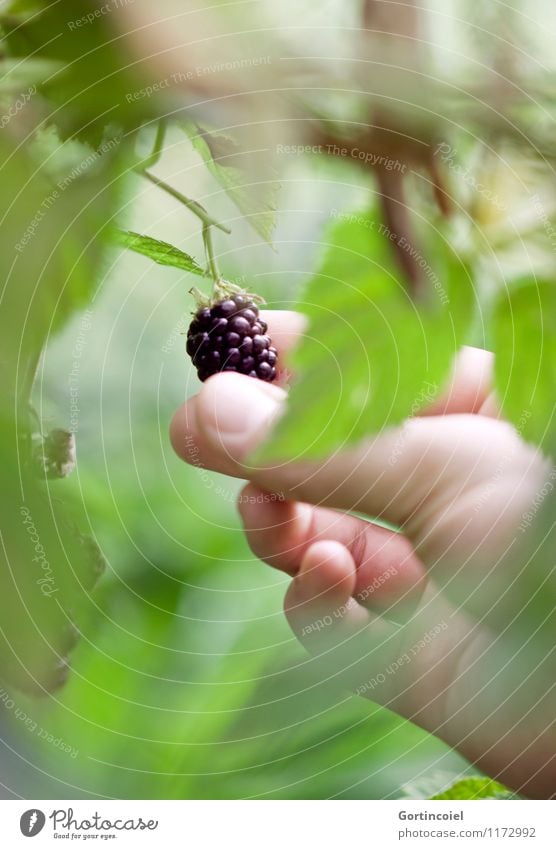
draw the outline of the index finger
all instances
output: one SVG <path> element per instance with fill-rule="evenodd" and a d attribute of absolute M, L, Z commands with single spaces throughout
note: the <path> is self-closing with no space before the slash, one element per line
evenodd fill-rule
<path fill-rule="evenodd" d="M 286 310 L 260 310 L 261 317 L 268 325 L 268 333 L 278 353 L 277 368 L 277 383 L 283 385 L 289 381 L 291 374 L 287 364 L 287 358 L 288 354 L 300 340 L 307 325 L 307 318 L 302 313 Z"/>

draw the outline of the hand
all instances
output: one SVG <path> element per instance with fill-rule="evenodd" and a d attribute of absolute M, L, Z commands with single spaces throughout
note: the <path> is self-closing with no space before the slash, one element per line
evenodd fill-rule
<path fill-rule="evenodd" d="M 549 613 L 554 613 L 554 585 L 547 585 L 536 543 L 524 549 L 520 524 L 550 475 L 551 465 L 531 446 L 522 441 L 514 428 L 500 419 L 490 385 L 493 357 L 487 352 L 466 347 L 457 358 L 449 388 L 424 415 L 316 462 L 297 459 L 256 466 L 248 460 L 283 410 L 285 389 L 232 373 L 216 375 L 176 413 L 171 426 L 172 445 L 184 460 L 251 481 L 240 495 L 239 505 L 249 543 L 256 556 L 293 577 L 284 604 L 289 623 L 324 675 L 393 710 L 440 737 L 490 774 L 517 790 L 538 798 L 556 797 L 556 697 L 554 693 L 554 623 L 551 614 L 542 627 L 532 629 L 523 613 L 529 602 L 541 596 Z M 264 315 L 282 359 L 303 329 L 303 316 L 275 311 Z M 399 526 L 401 533 L 354 515 L 349 510 Z"/>

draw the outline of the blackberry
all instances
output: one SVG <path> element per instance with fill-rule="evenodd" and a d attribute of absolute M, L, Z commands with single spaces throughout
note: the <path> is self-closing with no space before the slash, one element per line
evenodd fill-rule
<path fill-rule="evenodd" d="M 276 378 L 277 352 L 267 334 L 267 325 L 260 316 L 255 296 L 235 290 L 230 284 L 223 284 L 222 289 L 217 289 L 217 300 L 207 305 L 200 305 L 188 329 L 186 349 L 196 368 L 200 380 L 204 381 L 213 374 L 225 371 L 233 371 L 270 382 Z"/>

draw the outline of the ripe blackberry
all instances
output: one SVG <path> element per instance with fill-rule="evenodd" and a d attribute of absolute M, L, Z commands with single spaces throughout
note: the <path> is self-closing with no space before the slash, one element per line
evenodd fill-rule
<path fill-rule="evenodd" d="M 271 344 L 271 340 L 267 333 L 267 324 L 260 317 L 258 307 L 255 302 L 256 296 L 237 291 L 228 284 L 223 284 L 222 289 L 217 289 L 217 300 L 207 305 L 200 305 L 188 329 L 186 349 L 197 369 L 199 380 L 204 381 L 211 375 L 224 371 L 234 371 L 269 382 L 276 378 L 277 351 Z"/>

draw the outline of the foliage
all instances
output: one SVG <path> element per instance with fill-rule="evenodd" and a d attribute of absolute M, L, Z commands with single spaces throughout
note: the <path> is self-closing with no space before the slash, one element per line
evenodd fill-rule
<path fill-rule="evenodd" d="M 518 797 L 501 784 L 488 778 L 476 777 L 478 778 L 468 778 L 457 782 L 447 790 L 430 797 L 434 800 L 491 800 L 516 799 Z"/>
<path fill-rule="evenodd" d="M 435 397 L 445 377 L 455 351 L 466 341 L 473 305 L 473 289 L 469 269 L 434 225 L 430 226 L 426 267 L 433 283 L 427 301 L 421 306 L 413 301 L 402 280 L 390 251 L 388 231 L 374 212 L 368 216 L 353 214 L 334 224 L 322 238 L 327 247 L 322 265 L 305 290 L 300 308 L 309 318 L 309 330 L 295 355 L 292 366 L 299 376 L 289 395 L 287 416 L 280 424 L 268 449 L 275 455 L 321 455 L 415 413 Z M 318 377 L 325 373 L 328 377 L 324 383 Z"/>
<path fill-rule="evenodd" d="M 192 257 L 175 247 L 165 242 L 153 238 L 128 231 L 116 230 L 111 235 L 114 242 L 123 247 L 132 250 L 149 258 L 158 264 L 177 268 L 187 272 L 203 276 L 205 272 Z"/>

